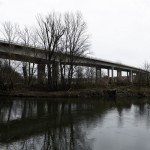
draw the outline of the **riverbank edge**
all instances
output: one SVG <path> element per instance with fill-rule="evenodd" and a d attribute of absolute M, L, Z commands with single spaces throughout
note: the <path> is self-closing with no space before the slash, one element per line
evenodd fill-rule
<path fill-rule="evenodd" d="M 0 96 L 11 97 L 30 97 L 53 98 L 85 98 L 100 97 L 98 98 L 105 97 L 137 97 L 141 98 L 146 97 L 150 97 L 150 89 L 148 90 L 134 90 L 128 89 L 130 90 L 106 89 L 85 89 L 83 90 L 62 91 L 52 92 L 34 91 L 14 91 L 4 92 L 0 92 Z"/>

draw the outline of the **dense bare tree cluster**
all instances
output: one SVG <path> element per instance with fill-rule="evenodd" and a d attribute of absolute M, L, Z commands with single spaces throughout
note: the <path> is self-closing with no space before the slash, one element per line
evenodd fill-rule
<path fill-rule="evenodd" d="M 71 14 L 67 13 L 62 17 L 61 15 L 57 15 L 54 13 L 44 17 L 38 16 L 37 20 L 38 22 L 38 27 L 37 31 L 41 45 L 47 52 L 46 55 L 47 60 L 48 80 L 48 84 L 55 87 L 57 86 L 57 78 L 58 78 L 54 70 L 53 71 L 53 67 L 57 67 L 56 60 L 56 59 L 60 59 L 57 63 L 59 63 L 60 69 L 61 82 L 62 86 L 68 85 L 68 87 L 70 87 L 72 82 L 73 74 L 74 76 L 75 66 L 74 64 L 75 60 L 75 56 L 81 56 L 85 54 L 89 47 L 89 37 L 87 33 L 86 27 L 86 23 L 84 22 L 81 14 L 79 13 L 75 14 Z M 55 52 L 59 53 L 59 57 L 56 58 L 55 54 L 57 53 Z"/>
<path fill-rule="evenodd" d="M 77 56 L 81 56 L 85 55 L 88 50 L 89 46 L 89 36 L 87 33 L 87 27 L 80 12 L 75 14 L 71 13 L 60 14 L 52 13 L 45 16 L 38 15 L 36 19 L 37 19 L 37 25 L 31 28 L 27 27 L 21 28 L 17 25 L 10 22 L 6 22 L 2 24 L 2 30 L 1 28 L 2 37 L 9 43 L 10 49 L 10 53 L 12 48 L 12 43 L 21 43 L 27 51 L 27 54 L 31 46 L 36 49 L 38 47 L 42 48 L 45 52 L 47 73 L 47 82 L 50 88 L 57 88 L 58 82 L 61 83 L 62 87 L 66 86 L 70 87 L 75 73 L 76 67 L 74 62 L 75 62 Z M 28 60 L 24 60 L 22 63 L 22 72 L 24 79 L 24 83 L 27 85 L 33 84 L 32 83 L 33 78 L 36 71 L 35 62 Z M 11 52 L 8 62 L 10 67 L 11 64 Z M 36 50 L 35 52 L 35 58 L 36 56 Z M 59 76 L 58 74 L 59 71 Z"/>

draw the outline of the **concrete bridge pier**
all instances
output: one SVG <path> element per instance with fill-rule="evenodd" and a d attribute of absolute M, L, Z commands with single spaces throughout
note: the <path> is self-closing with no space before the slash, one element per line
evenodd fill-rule
<path fill-rule="evenodd" d="M 53 62 L 52 65 L 52 77 L 53 83 L 56 87 L 57 86 L 59 77 L 59 63 L 57 62 Z"/>
<path fill-rule="evenodd" d="M 112 65 L 111 72 L 112 82 L 114 82 L 114 67 Z"/>
<path fill-rule="evenodd" d="M 44 64 L 38 64 L 37 66 L 37 70 L 38 74 L 37 72 L 38 76 L 38 80 L 39 84 L 44 84 L 46 79 L 45 68 L 46 65 Z"/>
<path fill-rule="evenodd" d="M 129 78 L 129 71 L 127 71 L 127 78 Z"/>
<path fill-rule="evenodd" d="M 120 73 L 122 73 L 121 70 L 117 70 L 117 77 L 120 78 L 122 74 Z"/>
<path fill-rule="evenodd" d="M 101 68 L 97 67 L 96 68 L 96 81 L 97 83 L 98 79 L 101 79 L 102 75 Z"/>
<path fill-rule="evenodd" d="M 132 84 L 133 80 L 133 71 L 131 69 L 129 72 L 129 80 Z"/>
<path fill-rule="evenodd" d="M 107 69 L 107 74 L 109 80 L 110 75 L 110 71 L 111 70 Z"/>
<path fill-rule="evenodd" d="M 98 71 L 98 76 L 100 80 L 102 77 L 102 68 L 99 68 Z"/>
<path fill-rule="evenodd" d="M 96 74 L 95 72 L 96 77 L 95 81 L 97 84 L 98 78 L 98 68 L 96 66 L 95 70 L 96 68 Z"/>
<path fill-rule="evenodd" d="M 146 72 L 146 79 L 148 83 L 150 78 L 150 73 L 148 72 Z"/>
<path fill-rule="evenodd" d="M 102 76 L 102 70 L 103 69 L 99 68 L 99 77 L 101 80 Z"/>

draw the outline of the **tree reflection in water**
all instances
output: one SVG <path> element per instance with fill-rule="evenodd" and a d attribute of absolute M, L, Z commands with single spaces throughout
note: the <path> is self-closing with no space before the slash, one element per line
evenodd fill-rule
<path fill-rule="evenodd" d="M 0 102 L 0 138 L 1 148 L 10 149 L 15 149 L 26 150 L 30 149 L 51 150 L 78 150 L 83 149 L 90 150 L 90 141 L 87 139 L 86 134 L 82 129 L 80 122 L 82 120 L 76 120 L 79 114 L 77 110 L 79 105 L 80 109 L 87 110 L 90 105 L 83 104 L 69 103 L 65 101 L 61 102 L 59 101 L 53 102 L 55 101 L 39 100 L 4 100 Z"/>
<path fill-rule="evenodd" d="M 39 100 L 32 99 L 8 100 L 0 100 L 0 149 L 15 150 L 92 150 L 92 146 L 93 140 L 88 138 L 88 130 L 91 126 L 96 125 L 97 119 L 102 124 L 104 119 L 107 112 L 113 109 L 117 109 L 119 117 L 118 126 L 123 126 L 123 120 L 122 113 L 124 110 L 129 111 L 134 104 L 136 113 L 139 117 L 145 114 L 149 114 L 149 110 L 150 106 L 148 102 L 142 101 L 144 102 L 125 100 L 120 101 L 94 100 L 43 100 L 45 99 Z M 147 124 L 149 124 L 150 122 L 149 118 L 147 118 Z"/>

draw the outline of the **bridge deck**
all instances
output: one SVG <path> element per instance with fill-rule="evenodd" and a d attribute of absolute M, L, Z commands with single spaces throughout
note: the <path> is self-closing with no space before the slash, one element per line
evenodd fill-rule
<path fill-rule="evenodd" d="M 48 52 L 41 48 L 26 47 L 22 46 L 24 45 L 11 43 L 11 45 L 8 43 L 4 41 L 0 41 L 0 57 L 2 58 L 15 60 L 20 61 L 24 61 L 37 63 L 46 63 L 47 62 L 46 55 Z M 91 57 L 74 56 L 75 62 L 74 60 L 74 65 L 83 66 L 94 67 L 107 69 L 111 69 L 113 68 L 115 70 L 128 71 L 132 70 L 134 72 L 146 72 L 145 70 L 131 66 L 126 65 L 109 61 L 104 60 L 100 59 L 91 58 Z M 66 59 L 63 63 L 69 64 L 69 55 L 63 54 L 61 52 L 61 56 L 66 58 Z M 58 61 L 59 59 L 60 53 L 56 52 L 58 53 L 55 53 L 55 60 Z"/>

